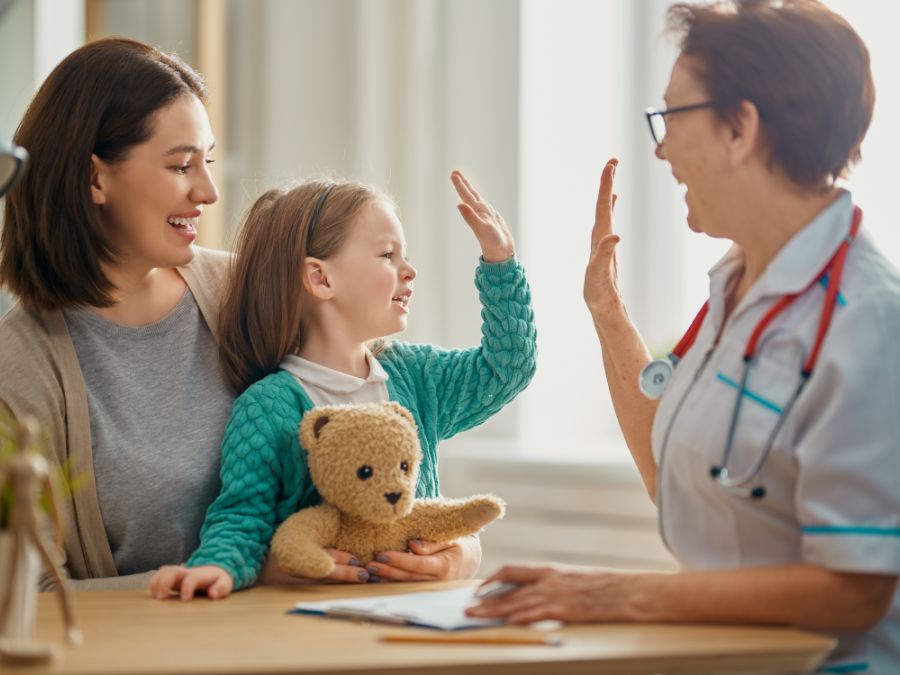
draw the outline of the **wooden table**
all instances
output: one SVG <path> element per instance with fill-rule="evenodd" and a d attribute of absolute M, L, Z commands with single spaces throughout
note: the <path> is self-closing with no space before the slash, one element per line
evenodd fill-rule
<path fill-rule="evenodd" d="M 284 588 L 263 587 L 240 592 L 223 601 L 157 601 L 140 591 L 77 592 L 74 603 L 86 643 L 79 647 L 61 647 L 57 659 L 49 664 L 24 667 L 1 664 L 4 674 L 101 674 L 324 673 L 335 675 L 489 673 L 493 675 L 521 674 L 640 673 L 796 673 L 812 671 L 835 645 L 832 639 L 794 629 L 770 628 L 604 624 L 563 627 L 563 646 L 396 644 L 381 643 L 380 636 L 406 631 L 430 631 L 286 614 L 293 603 L 340 597 L 448 589 L 477 583 L 466 581 L 423 584 L 384 584 L 359 587 L 315 586 Z M 38 613 L 38 640 L 61 641 L 62 627 L 56 596 L 42 593 Z M 528 630 L 516 626 L 480 630 L 517 634 Z"/>

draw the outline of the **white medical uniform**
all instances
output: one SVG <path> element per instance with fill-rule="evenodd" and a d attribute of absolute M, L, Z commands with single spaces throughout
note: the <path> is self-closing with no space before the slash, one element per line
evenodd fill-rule
<path fill-rule="evenodd" d="M 709 569 L 809 563 L 836 571 L 900 575 L 900 274 L 874 247 L 863 229 L 846 258 L 839 303 L 813 375 L 785 421 L 760 474 L 750 484 L 767 490 L 762 500 L 732 494 L 711 478 L 710 467 L 720 464 L 741 376 L 743 353 L 749 337 L 767 310 L 783 295 L 802 291 L 829 261 L 849 231 L 852 215 L 851 195 L 845 192 L 801 231 L 777 254 L 722 327 L 726 300 L 736 283 L 744 261 L 739 250 L 733 248 L 710 272 L 709 312 L 692 347 L 677 367 L 653 422 L 652 445 L 658 468 L 658 499 L 661 533 L 672 553 L 688 569 Z M 750 372 L 728 468 L 731 477 L 739 476 L 758 458 L 779 415 L 799 382 L 801 367 L 813 344 L 825 297 L 824 286 L 817 284 L 774 320 L 766 330 Z M 895 594 L 889 614 L 871 631 L 836 635 L 840 644 L 819 672 L 882 675 L 900 673 L 900 595 Z"/>

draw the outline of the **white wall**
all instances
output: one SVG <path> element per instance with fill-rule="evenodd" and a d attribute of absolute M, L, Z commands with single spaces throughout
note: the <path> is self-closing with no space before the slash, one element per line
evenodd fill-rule
<path fill-rule="evenodd" d="M 862 146 L 863 161 L 851 174 L 846 184 L 853 193 L 854 200 L 864 211 L 864 226 L 894 264 L 900 266 L 900 225 L 898 221 L 895 195 L 900 171 L 897 164 L 900 157 L 900 44 L 896 37 L 896 26 L 900 25 L 900 2 L 863 2 L 847 0 L 826 0 L 827 4 L 846 18 L 861 36 L 869 48 L 876 91 L 876 103 L 872 123 Z"/>

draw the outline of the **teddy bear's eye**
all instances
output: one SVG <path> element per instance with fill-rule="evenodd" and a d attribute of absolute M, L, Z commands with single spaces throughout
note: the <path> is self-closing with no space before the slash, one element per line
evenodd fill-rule
<path fill-rule="evenodd" d="M 372 467 L 368 465 L 364 465 L 358 468 L 357 473 L 358 478 L 362 480 L 366 480 L 372 477 L 373 473 Z"/>
<path fill-rule="evenodd" d="M 409 467 L 408 462 L 404 460 L 404 461 L 401 462 L 400 466 L 401 470 L 405 473 L 408 473 Z"/>

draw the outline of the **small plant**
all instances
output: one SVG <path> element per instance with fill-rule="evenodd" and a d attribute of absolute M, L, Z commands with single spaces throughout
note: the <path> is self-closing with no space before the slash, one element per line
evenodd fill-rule
<path fill-rule="evenodd" d="M 17 450 L 18 424 L 14 416 L 7 410 L 0 410 L 0 468 Z M 78 489 L 85 484 L 86 478 L 85 474 L 73 475 L 70 463 L 68 459 L 53 476 L 53 480 L 60 498 L 69 498 Z M 0 530 L 7 529 L 9 522 L 9 516 L 12 508 L 13 500 L 12 486 L 7 483 L 0 492 Z M 33 444 L 34 451 L 41 452 L 46 448 L 48 435 L 46 431 L 42 429 L 38 438 Z M 46 497 L 42 495 L 39 506 L 47 513 L 50 507 Z"/>

